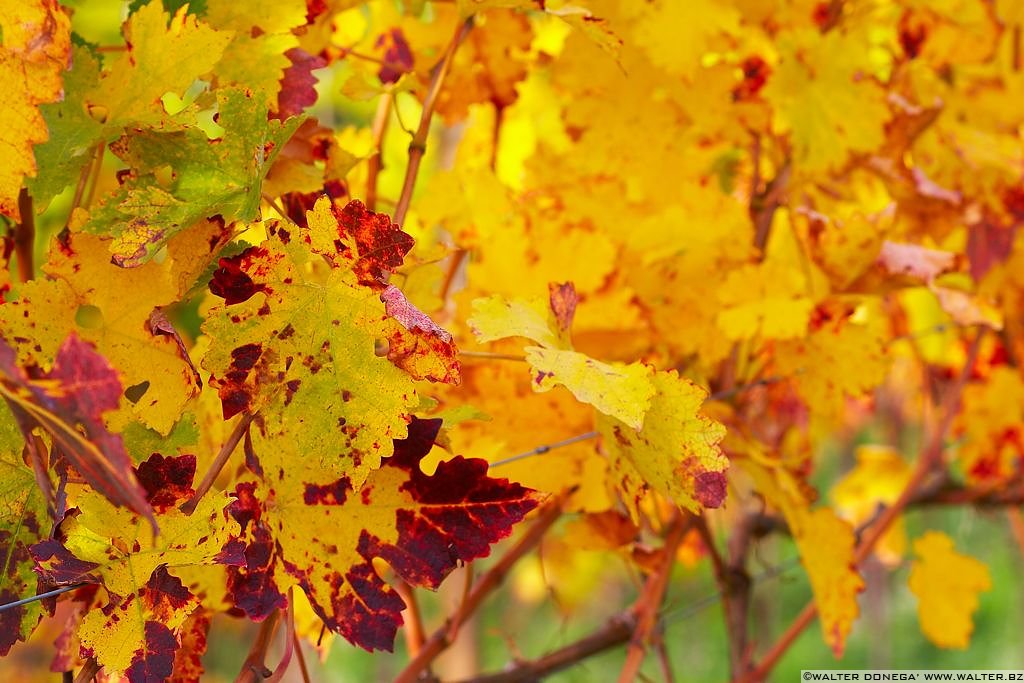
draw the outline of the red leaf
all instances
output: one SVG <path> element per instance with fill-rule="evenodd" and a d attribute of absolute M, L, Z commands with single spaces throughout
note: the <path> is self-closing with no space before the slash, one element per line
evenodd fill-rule
<path fill-rule="evenodd" d="M 379 35 L 375 43 L 376 48 L 384 48 L 383 59 L 384 64 L 379 70 L 378 75 L 382 83 L 396 83 L 402 75 L 411 71 L 414 66 L 414 59 L 411 49 L 402 32 L 399 28 L 393 28 Z"/>
<path fill-rule="evenodd" d="M 338 223 L 339 236 L 354 241 L 358 252 L 353 268 L 361 284 L 375 284 L 383 282 L 385 274 L 402 265 L 404 257 L 414 245 L 414 239 L 394 224 L 386 214 L 369 211 L 360 200 L 352 200 L 344 208 L 332 207 Z"/>
<path fill-rule="evenodd" d="M 557 325 L 560 331 L 567 332 L 571 327 L 578 301 L 576 290 L 572 281 L 560 284 L 549 282 L 549 306 L 555 317 Z"/>
<path fill-rule="evenodd" d="M 491 545 L 509 534 L 513 526 L 538 504 L 534 493 L 520 485 L 487 476 L 487 461 L 458 457 L 440 464 L 434 475 L 423 474 L 419 463 L 432 447 L 442 421 L 412 419 L 406 439 L 394 441 L 394 452 L 357 492 L 345 476 L 331 482 L 308 482 L 303 493 L 304 503 L 323 512 L 324 526 L 316 548 L 295 544 L 305 532 L 290 528 L 288 513 L 279 506 L 276 474 L 265 487 L 248 481 L 236 489 L 237 502 L 228 509 L 248 534 L 247 567 L 229 570 L 229 593 L 236 606 L 257 619 L 280 606 L 283 598 L 273 578 L 282 568 L 296 578 L 307 594 L 314 609 L 328 627 L 362 648 L 391 650 L 404 605 L 397 593 L 375 572 L 373 558 L 384 558 L 402 579 L 414 585 L 436 588 L 457 564 L 488 555 Z M 347 520 L 377 518 L 391 527 L 376 534 L 377 523 L 361 529 L 354 547 L 331 546 L 350 535 L 332 536 L 329 525 L 344 525 Z M 307 524 L 311 511 L 305 507 L 295 523 Z M 388 483 L 377 491 L 374 486 L 376 477 Z M 400 496 L 388 490 L 400 480 Z M 385 501 L 377 508 L 379 495 Z"/>
<path fill-rule="evenodd" d="M 289 117 L 301 114 L 306 108 L 316 103 L 317 93 L 314 86 L 319 81 L 311 72 L 327 66 L 327 62 L 321 57 L 310 54 L 301 48 L 296 47 L 288 50 L 285 55 L 292 64 L 284 72 L 280 82 L 281 88 L 278 97 L 278 105 L 276 117 L 283 120 Z"/>
<path fill-rule="evenodd" d="M 192 455 L 184 455 L 176 457 L 165 457 L 158 453 L 153 453 L 150 458 L 140 464 L 137 469 L 137 477 L 147 494 L 147 499 L 157 512 L 163 512 L 179 503 L 189 499 L 194 493 L 192 485 L 196 469 L 196 457 Z"/>

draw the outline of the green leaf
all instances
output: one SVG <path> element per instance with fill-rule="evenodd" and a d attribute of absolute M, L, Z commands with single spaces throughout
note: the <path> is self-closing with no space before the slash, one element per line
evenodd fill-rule
<path fill-rule="evenodd" d="M 257 218 L 262 181 L 283 145 L 303 121 L 297 116 L 284 122 L 268 121 L 266 104 L 249 90 L 229 89 L 218 92 L 218 123 L 225 129 L 222 137 L 210 140 L 199 128 L 189 127 L 182 131 L 164 132 L 149 129 L 124 138 L 118 152 L 135 171 L 135 177 L 124 184 L 95 212 L 83 228 L 87 232 L 110 235 L 114 238 L 111 247 L 114 262 L 125 267 L 134 267 L 147 261 L 174 235 L 205 218 L 220 215 L 227 221 L 238 220 L 249 221 Z M 156 172 L 169 165 L 174 173 L 169 187 L 162 186 Z"/>

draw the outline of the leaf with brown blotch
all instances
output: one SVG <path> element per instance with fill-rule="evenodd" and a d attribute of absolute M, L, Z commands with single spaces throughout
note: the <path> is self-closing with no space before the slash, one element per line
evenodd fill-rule
<path fill-rule="evenodd" d="M 15 362 L 15 351 L 0 339 L 0 373 L 4 387 L 4 395 L 27 439 L 33 427 L 38 425 L 49 433 L 64 456 L 90 485 L 115 505 L 124 506 L 146 518 L 155 530 L 156 522 L 143 490 L 132 472 L 132 461 L 125 450 L 121 436 L 110 432 L 103 421 L 103 413 L 118 409 L 122 395 L 122 387 L 116 372 L 102 355 L 72 332 L 58 351 L 51 371 L 40 380 L 31 380 Z"/>
<path fill-rule="evenodd" d="M 376 574 L 374 559 L 384 559 L 405 582 L 434 589 L 457 564 L 488 555 L 491 545 L 505 536 L 539 502 L 535 493 L 517 484 L 488 477 L 486 461 L 459 457 L 440 464 L 433 476 L 422 473 L 419 462 L 433 446 L 441 421 L 412 419 L 408 438 L 394 442 L 394 454 L 357 489 L 348 477 L 339 478 L 310 458 L 297 461 L 269 452 L 261 454 L 264 480 L 239 484 L 231 514 L 243 525 L 242 539 L 266 561 L 253 571 L 248 567 L 231 568 L 232 600 L 252 618 L 260 619 L 279 606 L 278 601 L 254 602 L 260 595 L 285 595 L 290 585 L 300 585 L 326 626 L 366 650 L 391 650 L 405 604 L 396 592 Z"/>

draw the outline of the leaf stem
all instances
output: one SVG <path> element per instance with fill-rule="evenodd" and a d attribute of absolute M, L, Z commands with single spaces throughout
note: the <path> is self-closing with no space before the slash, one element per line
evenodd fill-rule
<path fill-rule="evenodd" d="M 451 644 L 457 635 L 457 630 L 452 626 L 463 623 L 502 582 L 505 576 L 514 564 L 533 549 L 562 514 L 562 507 L 570 491 L 566 491 L 550 500 L 540 511 L 532 526 L 526 532 L 474 585 L 469 594 L 454 614 L 432 634 L 421 649 L 395 679 L 395 683 L 414 683 L 422 672 Z"/>
<path fill-rule="evenodd" d="M 245 413 L 235 426 L 228 438 L 224 443 L 191 499 L 181 506 L 181 511 L 188 515 L 192 514 L 203 497 L 209 490 L 254 419 L 255 414 Z"/>
<path fill-rule="evenodd" d="M 504 360 L 522 362 L 526 362 L 526 357 L 521 355 L 485 352 L 471 351 L 466 351 L 460 350 L 459 355 L 463 357 L 470 358 L 497 360 Z"/>
<path fill-rule="evenodd" d="M 412 586 L 403 580 L 394 581 L 394 587 L 406 605 L 406 610 L 403 616 L 405 623 L 404 633 L 408 650 L 411 657 L 415 657 L 422 648 L 425 637 L 425 630 L 423 625 L 422 616 L 417 597 Z"/>
<path fill-rule="evenodd" d="M 431 121 L 439 95 L 457 49 L 471 31 L 474 21 L 472 15 L 459 25 L 440 62 L 434 67 L 430 85 L 425 98 L 418 128 L 409 148 L 409 157 L 402 189 L 393 216 L 394 224 L 403 225 L 407 213 L 421 162 L 424 154 Z"/>

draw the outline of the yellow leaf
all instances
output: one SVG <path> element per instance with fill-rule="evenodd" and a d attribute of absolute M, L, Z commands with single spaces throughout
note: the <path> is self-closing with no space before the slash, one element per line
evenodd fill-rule
<path fill-rule="evenodd" d="M 512 337 L 524 337 L 550 349 L 569 349 L 567 341 L 554 332 L 555 321 L 547 301 L 515 299 L 509 301 L 498 295 L 486 298 L 477 299 L 472 302 L 473 314 L 468 321 L 478 342 L 484 343 Z"/>
<path fill-rule="evenodd" d="M 63 98 L 62 83 L 64 70 L 70 66 L 70 19 L 56 0 L 31 0 L 0 4 L 0 33 L 4 37 L 0 49 L 0 85 L 5 93 L 4 106 L 0 115 L 0 153 L 5 161 L 0 166 L 0 213 L 21 220 L 17 199 L 24 176 L 36 174 L 36 163 L 32 147 L 46 141 L 49 137 L 46 124 L 38 108 L 39 104 L 57 101 Z"/>
<path fill-rule="evenodd" d="M 797 167 L 808 174 L 836 169 L 847 161 L 851 153 L 873 150 L 884 141 L 884 125 L 889 118 L 884 91 L 861 73 L 866 70 L 865 47 L 853 36 L 847 36 L 841 31 L 832 31 L 823 35 L 814 28 L 785 32 L 778 37 L 780 64 L 763 92 L 774 108 L 774 125 L 777 131 L 791 134 Z"/>
<path fill-rule="evenodd" d="M 879 445 L 861 445 L 856 450 L 857 465 L 841 479 L 832 490 L 832 496 L 836 503 L 837 510 L 843 518 L 856 525 L 863 523 L 876 514 L 879 505 L 891 505 L 902 493 L 911 475 L 912 468 L 895 448 Z M 902 556 L 906 544 L 905 533 L 901 517 L 889 529 L 874 550 L 884 561 L 897 562 Z"/>
<path fill-rule="evenodd" d="M 929 531 L 914 542 L 914 551 L 918 558 L 912 565 L 909 580 L 910 590 L 918 597 L 918 615 L 922 631 L 937 647 L 963 649 L 968 647 L 973 629 L 972 615 L 978 608 L 978 593 L 990 590 L 992 585 L 988 567 L 977 559 L 955 552 L 953 541 L 943 532 Z"/>
<path fill-rule="evenodd" d="M 534 347 L 525 347 L 526 358 L 532 369 L 534 390 L 540 392 L 549 391 L 557 385 L 564 385 L 580 401 L 592 405 L 603 414 L 616 418 L 635 430 L 642 428 L 655 389 L 651 382 L 652 368 L 641 363 L 624 364 L 618 363 L 606 364 L 575 351 Z"/>
<path fill-rule="evenodd" d="M 837 658 L 842 656 L 846 638 L 859 614 L 856 597 L 864 589 L 864 582 L 854 568 L 853 559 L 855 544 L 853 529 L 849 523 L 842 520 L 829 508 L 820 508 L 790 521 L 803 563 L 808 574 L 822 626 L 825 641 L 832 649 Z"/>
<path fill-rule="evenodd" d="M 133 14 L 125 25 L 125 35 L 130 47 L 116 59 L 95 90 L 87 96 L 88 103 L 105 108 L 107 125 L 119 126 L 138 121 L 156 123 L 166 115 L 160 98 L 169 91 L 179 96 L 198 78 L 216 65 L 233 36 L 234 31 L 217 31 L 188 13 L 187 5 L 180 8 L 172 18 L 164 11 L 162 2 L 153 0 Z"/>
<path fill-rule="evenodd" d="M 705 507 L 717 508 L 723 503 L 726 493 L 725 471 L 729 462 L 718 446 L 725 434 L 725 426 L 700 414 L 700 407 L 707 395 L 706 390 L 681 377 L 674 371 L 654 373 L 650 380 L 655 391 L 641 429 L 636 429 L 613 417 L 599 416 L 597 423 L 609 460 L 613 479 L 626 493 L 626 505 L 636 520 L 639 516 L 639 507 L 647 487 L 653 488 L 681 506 L 697 511 Z"/>
<path fill-rule="evenodd" d="M 792 532 L 800 553 L 801 559 L 810 580 L 825 642 L 831 647 L 837 658 L 842 655 L 846 639 L 859 612 L 856 596 L 864 589 L 864 583 L 854 566 L 855 539 L 852 526 L 840 518 L 829 508 L 809 509 L 809 502 L 799 483 L 789 471 L 766 458 L 760 463 L 751 458 L 743 458 L 739 460 L 744 471 L 751 476 L 756 490 L 771 504 L 782 512 Z"/>
<path fill-rule="evenodd" d="M 154 261 L 129 270 L 111 264 L 106 242 L 90 234 L 72 234 L 63 249 L 52 249 L 50 262 L 42 267 L 51 278 L 35 280 L 19 288 L 19 297 L 0 310 L 0 328 L 8 339 L 25 340 L 17 346 L 20 360 L 49 367 L 63 339 L 72 331 L 92 342 L 122 375 L 124 386 L 145 389 L 141 399 L 124 405 L 117 423 L 122 423 L 134 414 L 147 425 L 165 436 L 181 416 L 184 406 L 199 393 L 199 379 L 173 338 L 152 328 L 149 321 L 155 309 L 178 301 L 212 260 L 224 227 L 216 221 L 204 221 L 173 239 L 167 249 L 167 257 L 162 264 Z"/>
<path fill-rule="evenodd" d="M 692 77 L 701 66 L 704 54 L 724 47 L 728 36 L 738 33 L 741 16 L 738 11 L 728 3 L 711 0 L 689 0 L 685 2 L 674 0 L 657 0 L 646 5 L 641 18 L 634 28 L 634 39 L 647 53 L 652 62 L 671 74 Z"/>

